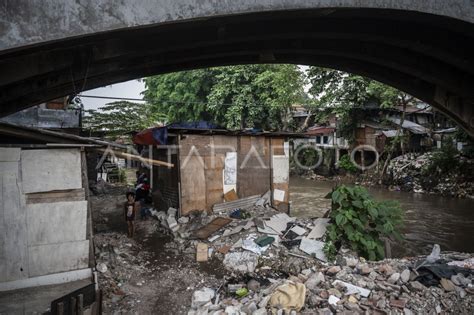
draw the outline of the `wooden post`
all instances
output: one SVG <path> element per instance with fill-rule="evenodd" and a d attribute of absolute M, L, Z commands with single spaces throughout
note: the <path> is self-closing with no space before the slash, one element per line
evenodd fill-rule
<path fill-rule="evenodd" d="M 77 306 L 76 302 L 76 298 L 72 297 L 70 299 L 70 313 L 71 315 L 75 315 L 76 313 L 76 306 Z"/>
<path fill-rule="evenodd" d="M 83 315 L 84 311 L 83 306 L 83 294 L 79 294 L 77 297 L 77 314 L 79 315 Z"/>
<path fill-rule="evenodd" d="M 64 315 L 64 304 L 61 302 L 57 304 L 57 314 L 55 315 Z"/>
<path fill-rule="evenodd" d="M 86 237 L 89 241 L 89 267 L 94 267 L 96 263 L 95 258 L 95 249 L 93 243 L 93 229 L 92 220 L 91 205 L 89 199 L 89 187 L 87 169 L 87 162 L 86 153 L 84 149 L 85 148 L 81 148 L 81 162 L 82 184 L 83 188 L 85 192 L 85 199 L 87 202 L 87 212 L 86 233 Z"/>

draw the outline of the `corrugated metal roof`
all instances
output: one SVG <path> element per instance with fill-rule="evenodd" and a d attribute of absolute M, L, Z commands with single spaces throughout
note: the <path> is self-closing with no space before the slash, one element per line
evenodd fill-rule
<path fill-rule="evenodd" d="M 429 133 L 429 129 L 413 122 L 406 120 L 404 120 L 402 126 L 402 128 L 407 129 L 410 131 L 415 134 L 425 134 Z M 390 117 L 387 119 L 398 125 L 400 125 L 401 122 L 399 118 L 396 118 Z"/>

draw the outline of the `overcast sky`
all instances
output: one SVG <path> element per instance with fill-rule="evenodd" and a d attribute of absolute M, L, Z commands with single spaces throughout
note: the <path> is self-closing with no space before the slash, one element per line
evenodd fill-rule
<path fill-rule="evenodd" d="M 142 93 L 145 89 L 145 83 L 137 80 L 132 80 L 99 88 L 82 92 L 81 95 L 89 95 L 100 96 L 113 97 L 136 98 L 142 99 L 141 91 Z M 118 100 L 110 99 L 101 99 L 93 98 L 81 97 L 85 109 L 97 109 L 102 106 L 106 104 Z"/>

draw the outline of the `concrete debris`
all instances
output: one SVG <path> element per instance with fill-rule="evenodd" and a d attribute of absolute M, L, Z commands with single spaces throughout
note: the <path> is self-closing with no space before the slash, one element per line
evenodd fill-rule
<path fill-rule="evenodd" d="M 249 220 L 231 219 L 227 225 L 206 238 L 197 240 L 194 236 L 194 232 L 206 226 L 218 217 L 225 217 L 230 213 L 210 214 L 197 212 L 189 215 L 187 223 L 177 222 L 178 230 L 174 232 L 162 224 L 168 219 L 168 213 L 152 210 L 153 220 L 137 221 L 138 239 L 128 239 L 117 227 L 118 232 L 99 233 L 94 235 L 94 243 L 98 274 L 104 297 L 104 305 L 108 314 L 133 313 L 154 313 L 156 305 L 165 304 L 157 313 L 182 314 L 237 314 L 282 314 L 286 313 L 313 314 L 365 313 L 372 314 L 433 314 L 437 312 L 474 314 L 474 275 L 469 268 L 474 260 L 473 254 L 451 253 L 440 253 L 438 263 L 445 262 L 465 269 L 447 277 L 440 283 L 422 285 L 415 269 L 427 256 L 420 257 L 384 260 L 379 262 L 367 261 L 342 247 L 333 262 L 322 261 L 320 256 L 324 243 L 315 237 L 309 237 L 319 223 L 309 218 L 293 218 L 281 214 L 269 207 L 254 206 L 246 210 L 253 215 Z M 200 247 L 207 261 L 196 263 L 196 251 Z M 261 246 L 256 243 L 257 239 L 265 240 L 268 236 L 275 238 L 273 243 Z M 155 234 L 143 233 L 148 229 L 159 232 L 160 245 L 155 247 Z M 282 288 L 290 283 L 296 292 L 306 291 L 294 299 L 292 291 Z M 295 226 L 306 230 L 306 234 L 298 235 Z M 291 230 L 296 238 L 288 239 L 286 234 Z M 149 300 L 147 308 L 141 308 L 145 299 Z M 153 244 L 148 253 L 144 243 Z M 261 228 L 272 230 L 272 233 L 262 233 Z M 245 292 L 245 296 L 238 296 L 237 292 Z M 102 264 L 108 268 L 102 273 Z"/>
<path fill-rule="evenodd" d="M 359 295 L 364 297 L 368 297 L 370 293 L 370 290 L 365 289 L 354 285 L 349 283 L 338 280 L 337 280 L 333 282 L 334 287 L 335 286 L 338 286 L 339 284 L 345 287 L 346 289 L 346 295 L 359 294 Z"/>
<path fill-rule="evenodd" d="M 258 262 L 258 255 L 248 251 L 243 252 L 237 252 L 227 253 L 224 258 L 223 263 L 227 268 L 237 271 L 244 272 L 250 272 L 248 273 L 254 272 Z"/>
<path fill-rule="evenodd" d="M 269 219 L 270 220 L 264 221 L 264 223 L 266 227 L 271 229 L 278 234 L 282 234 L 287 228 L 287 224 L 295 221 L 295 218 L 290 218 L 287 214 L 283 213 L 279 213 L 274 215 Z"/>
<path fill-rule="evenodd" d="M 325 262 L 327 261 L 327 259 L 323 251 L 324 243 L 319 241 L 309 239 L 305 237 L 300 240 L 302 241 L 301 242 L 299 248 L 302 251 L 310 255 L 315 255 L 316 258 Z"/>
<path fill-rule="evenodd" d="M 108 269 L 105 263 L 100 263 L 96 265 L 97 272 L 98 271 L 102 273 L 108 272 L 107 271 Z"/>
<path fill-rule="evenodd" d="M 192 307 L 194 308 L 198 308 L 210 302 L 211 302 L 212 298 L 214 298 L 215 294 L 214 290 L 210 288 L 204 288 L 202 289 L 194 292 L 192 298 Z"/>
<path fill-rule="evenodd" d="M 323 237 L 326 232 L 327 225 L 329 224 L 330 219 L 326 218 L 319 218 L 314 221 L 315 226 L 307 236 L 307 238 L 312 239 L 319 239 Z"/>
<path fill-rule="evenodd" d="M 301 236 L 305 234 L 306 234 L 307 230 L 297 225 L 294 226 L 294 227 L 289 230 L 291 231 L 299 236 Z"/>

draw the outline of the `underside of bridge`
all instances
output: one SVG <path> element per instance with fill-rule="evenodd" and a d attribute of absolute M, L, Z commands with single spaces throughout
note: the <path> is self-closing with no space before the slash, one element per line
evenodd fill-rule
<path fill-rule="evenodd" d="M 376 9 L 341 9 L 289 10 L 243 14 L 186 20 L 179 22 L 127 28 L 72 37 L 8 49 L 0 52 L 0 117 L 35 104 L 58 97 L 105 85 L 162 73 L 213 66 L 259 63 L 288 63 L 323 66 L 363 75 L 396 87 L 432 105 L 452 118 L 474 136 L 474 24 L 449 17 L 411 11 Z"/>

